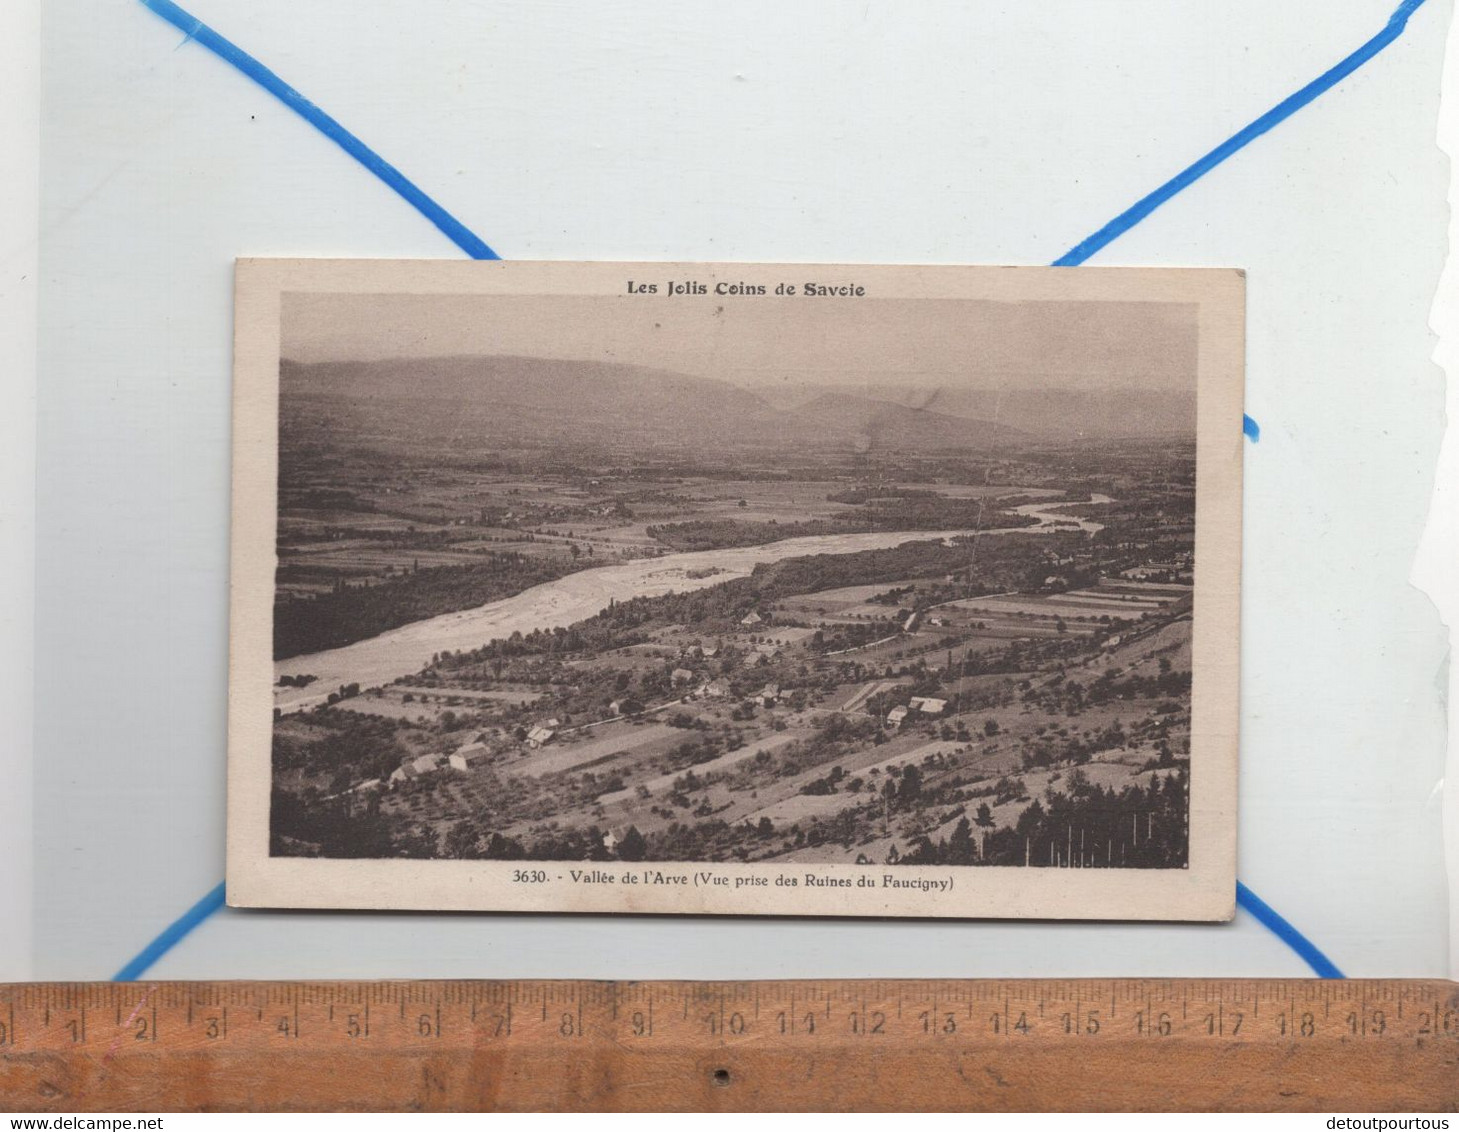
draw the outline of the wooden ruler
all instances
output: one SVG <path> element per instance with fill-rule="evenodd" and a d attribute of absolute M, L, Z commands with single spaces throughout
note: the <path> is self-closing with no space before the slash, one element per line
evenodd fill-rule
<path fill-rule="evenodd" d="M 1196 980 L 952 980 L 948 981 L 678 982 L 264 982 L 0 985 L 0 1109 L 123 1112 L 216 1110 L 1157 1110 L 1453 1111 L 1459 1108 L 1459 984 L 1438 981 Z"/>

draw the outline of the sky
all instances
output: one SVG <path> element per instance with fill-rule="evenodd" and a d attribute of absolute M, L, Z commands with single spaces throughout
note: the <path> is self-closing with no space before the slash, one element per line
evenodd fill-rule
<path fill-rule="evenodd" d="M 965 387 L 1116 387 L 1155 390 L 1193 389 L 1196 364 L 1196 306 L 1180 303 L 871 298 L 843 300 L 637 296 L 346 294 L 284 294 L 282 357 L 301 362 L 369 360 L 491 354 L 617 362 L 730 381 L 743 386 L 863 382 L 915 386 L 954 380 Z"/>

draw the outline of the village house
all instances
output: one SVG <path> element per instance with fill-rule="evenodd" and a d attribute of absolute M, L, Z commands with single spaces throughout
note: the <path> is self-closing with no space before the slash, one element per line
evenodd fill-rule
<path fill-rule="evenodd" d="M 554 729 L 541 725 L 532 728 L 527 734 L 527 745 L 533 749 L 537 749 L 545 745 L 552 740 L 556 733 Z"/>
<path fill-rule="evenodd" d="M 905 706 L 897 706 L 890 710 L 886 718 L 886 722 L 890 725 L 897 727 L 901 726 L 909 715 L 909 709 Z"/>
<path fill-rule="evenodd" d="M 740 624 L 748 627 L 762 624 L 764 620 L 757 611 L 753 610 L 740 620 Z"/>
<path fill-rule="evenodd" d="M 609 702 L 608 709 L 610 715 L 617 716 L 622 714 L 622 701 L 616 699 Z"/>
<path fill-rule="evenodd" d="M 446 765 L 447 759 L 445 755 L 437 753 L 431 753 L 405 760 L 390 776 L 389 782 L 393 785 L 437 772 Z"/>
<path fill-rule="evenodd" d="M 730 689 L 728 684 L 722 680 L 714 680 L 705 685 L 703 690 L 705 695 L 710 698 L 721 699 L 727 698 L 730 694 Z"/>
<path fill-rule="evenodd" d="M 775 683 L 767 683 L 758 695 L 758 700 L 762 707 L 773 707 L 778 701 L 780 697 L 780 686 Z"/>
<path fill-rule="evenodd" d="M 468 771 L 486 765 L 490 758 L 491 753 L 489 748 L 481 742 L 472 742 L 462 746 L 449 756 L 449 764 L 451 768 L 460 771 Z"/>
<path fill-rule="evenodd" d="M 689 683 L 693 680 L 694 674 L 691 670 L 683 668 L 675 668 L 671 674 L 672 683 L 677 686 Z"/>
<path fill-rule="evenodd" d="M 910 708 L 929 715 L 940 715 L 946 710 L 947 704 L 946 699 L 930 697 L 912 697 L 910 701 Z"/>

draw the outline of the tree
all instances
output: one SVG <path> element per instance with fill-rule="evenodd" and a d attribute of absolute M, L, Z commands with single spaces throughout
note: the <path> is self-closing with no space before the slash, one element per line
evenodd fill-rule
<path fill-rule="evenodd" d="M 619 859 L 626 861 L 642 861 L 648 848 L 645 839 L 635 826 L 630 826 L 617 846 Z"/>
<path fill-rule="evenodd" d="M 493 833 L 488 841 L 484 855 L 487 859 L 506 860 L 518 860 L 524 857 L 525 851 L 521 843 L 512 838 L 505 837 L 499 833 Z"/>
<path fill-rule="evenodd" d="M 992 827 L 995 823 L 988 803 L 984 802 L 979 804 L 976 812 L 975 823 L 981 828 L 987 829 Z"/>
<path fill-rule="evenodd" d="M 996 719 L 990 718 L 985 721 L 983 730 L 985 737 L 993 737 L 1000 733 L 1001 729 Z"/>
<path fill-rule="evenodd" d="M 907 805 L 919 799 L 921 794 L 922 778 L 920 770 L 914 765 L 908 765 L 903 772 L 898 790 L 898 801 L 900 805 Z"/>
<path fill-rule="evenodd" d="M 437 835 L 426 824 L 420 823 L 415 829 L 403 832 L 395 838 L 394 847 L 395 855 L 401 857 L 430 859 L 438 856 L 439 843 Z"/>
<path fill-rule="evenodd" d="M 957 823 L 947 843 L 948 864 L 968 864 L 974 859 L 974 847 L 971 824 L 965 814 Z"/>
<path fill-rule="evenodd" d="M 447 834 L 445 841 L 445 855 L 457 859 L 471 859 L 479 856 L 478 843 L 481 831 L 477 825 L 469 819 L 463 819 L 455 824 Z"/>

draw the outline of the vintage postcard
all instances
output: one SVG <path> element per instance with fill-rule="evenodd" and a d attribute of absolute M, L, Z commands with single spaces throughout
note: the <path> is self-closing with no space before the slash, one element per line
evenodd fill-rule
<path fill-rule="evenodd" d="M 1241 271 L 821 265 L 244 260 L 237 265 L 228 899 L 242 906 L 866 916 L 1228 920 L 1234 908 L 1244 289 Z"/>

